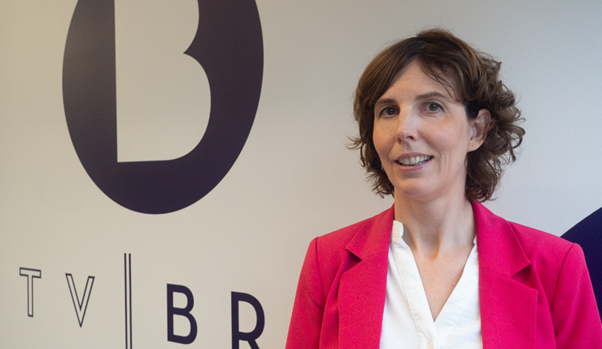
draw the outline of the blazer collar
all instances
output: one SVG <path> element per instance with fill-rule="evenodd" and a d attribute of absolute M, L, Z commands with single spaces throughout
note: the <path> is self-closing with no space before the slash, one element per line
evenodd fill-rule
<path fill-rule="evenodd" d="M 479 203 L 473 203 L 479 255 L 479 289 L 483 344 L 484 348 L 502 348 L 507 347 L 534 348 L 537 316 L 537 304 L 538 292 L 514 279 L 518 273 L 528 267 L 531 263 L 511 225 L 503 219 L 495 215 Z M 341 276 L 339 294 L 340 338 L 341 348 L 353 347 L 372 348 L 379 348 L 386 289 L 389 245 L 394 212 L 392 207 L 360 225 L 355 235 L 346 246 L 347 251 L 356 257 Z"/>
<path fill-rule="evenodd" d="M 354 236 L 346 246 L 346 249 L 361 260 L 368 258 L 375 255 L 388 254 L 389 246 L 391 235 L 392 225 L 394 218 L 394 206 L 370 219 L 364 221 Z"/>
<path fill-rule="evenodd" d="M 512 277 L 531 263 L 524 251 L 521 244 L 509 223 L 504 219 L 494 214 L 481 204 L 477 202 L 472 203 L 476 226 L 479 255 L 486 255 L 486 259 L 480 256 L 479 261 L 480 266 L 497 272 L 508 277 Z M 368 258 L 375 255 L 388 254 L 392 225 L 394 218 L 394 205 L 387 210 L 366 221 L 359 227 L 357 232 L 347 245 L 346 249 L 361 260 Z"/>
<path fill-rule="evenodd" d="M 392 224 L 394 217 L 394 210 L 391 208 L 372 218 L 363 222 L 359 227 L 355 235 L 346 246 L 347 251 L 352 255 L 347 263 L 346 271 L 341 274 L 338 293 L 339 301 L 340 348 L 379 348 L 383 313 L 386 294 L 386 285 L 388 265 L 388 255 Z"/>
<path fill-rule="evenodd" d="M 512 226 L 505 220 L 495 215 L 479 203 L 473 203 L 473 208 L 475 219 L 479 262 L 479 288 L 482 334 L 484 348 L 534 348 L 537 318 L 537 305 L 538 291 L 518 281 L 518 274 L 531 264 Z"/>
<path fill-rule="evenodd" d="M 509 223 L 504 219 L 495 215 L 481 204 L 474 202 L 473 207 L 477 236 L 477 244 L 479 251 L 479 256 L 483 255 L 479 260 L 480 266 L 489 269 L 493 270 L 505 276 L 512 277 L 531 263 L 524 251 L 521 243 Z"/>

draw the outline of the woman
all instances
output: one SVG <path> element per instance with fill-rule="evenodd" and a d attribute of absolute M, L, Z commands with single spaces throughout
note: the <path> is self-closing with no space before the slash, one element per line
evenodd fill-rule
<path fill-rule="evenodd" d="M 602 348 L 602 328 L 583 254 L 579 246 L 554 236 L 507 221 L 491 213 L 480 203 L 490 199 L 500 179 L 503 164 L 515 161 L 515 150 L 521 143 L 525 131 L 516 123 L 521 120 L 513 94 L 499 80 L 500 63 L 481 53 L 446 31 L 435 29 L 396 43 L 379 54 L 366 68 L 357 87 L 354 108 L 360 131 L 354 145 L 361 151 L 361 163 L 366 169 L 378 195 L 394 195 L 394 206 L 377 216 L 315 239 L 310 244 L 300 276 L 287 343 L 287 349 L 341 348 Z"/>

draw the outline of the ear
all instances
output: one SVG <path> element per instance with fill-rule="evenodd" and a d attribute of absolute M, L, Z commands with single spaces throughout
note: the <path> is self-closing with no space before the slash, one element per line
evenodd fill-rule
<path fill-rule="evenodd" d="M 490 112 L 486 109 L 481 109 L 475 119 L 469 121 L 470 126 L 472 130 L 472 135 L 469 141 L 468 153 L 469 152 L 476 150 L 482 145 L 485 140 L 487 131 L 489 127 L 491 120 L 491 116 Z"/>

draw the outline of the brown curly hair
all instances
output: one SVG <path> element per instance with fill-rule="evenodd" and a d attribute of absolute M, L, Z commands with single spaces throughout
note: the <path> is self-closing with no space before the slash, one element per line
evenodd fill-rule
<path fill-rule="evenodd" d="M 495 60 L 489 55 L 478 51 L 449 32 L 441 29 L 432 29 L 421 32 L 416 36 L 398 42 L 390 46 L 375 57 L 362 74 L 355 92 L 354 116 L 359 125 L 359 135 L 351 140 L 351 149 L 360 149 L 360 163 L 366 169 L 374 191 L 381 196 L 393 194 L 394 188 L 383 168 L 373 143 L 374 105 L 390 86 L 396 75 L 413 61 L 417 61 L 426 74 L 443 85 L 458 102 L 464 104 L 468 120 L 476 118 L 480 109 L 487 109 L 491 115 L 491 121 L 485 128 L 486 141 L 476 150 L 467 154 L 466 196 L 469 200 L 483 202 L 491 199 L 503 172 L 503 166 L 516 160 L 516 148 L 520 146 L 525 130 L 517 124 L 522 120 L 520 111 L 516 106 L 515 96 L 501 81 L 499 75 L 501 63 Z"/>

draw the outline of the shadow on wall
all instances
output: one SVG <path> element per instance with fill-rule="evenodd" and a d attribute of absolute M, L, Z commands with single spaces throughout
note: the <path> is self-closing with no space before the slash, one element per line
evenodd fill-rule
<path fill-rule="evenodd" d="M 602 207 L 570 229 L 562 237 L 572 242 L 577 243 L 581 246 L 584 252 L 586 261 L 592 282 L 599 310 L 602 317 L 602 227 Z"/>

